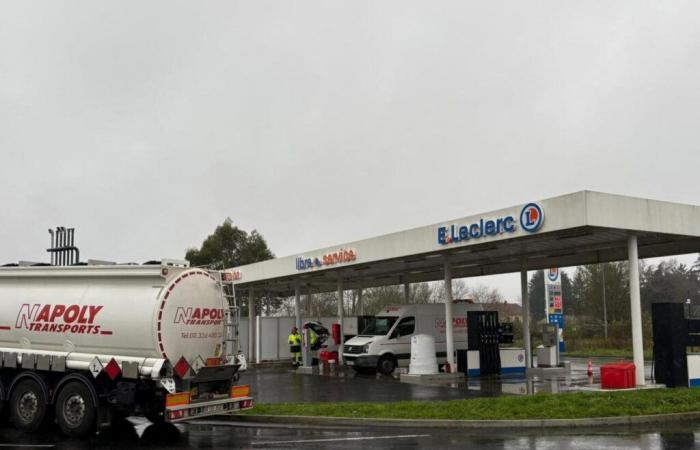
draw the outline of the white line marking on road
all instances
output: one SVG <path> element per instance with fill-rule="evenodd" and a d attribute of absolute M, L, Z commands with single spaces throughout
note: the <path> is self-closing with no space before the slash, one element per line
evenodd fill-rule
<path fill-rule="evenodd" d="M 225 421 L 209 420 L 194 420 L 187 422 L 187 424 L 198 425 L 219 426 L 223 426 L 241 428 L 278 428 L 311 429 L 329 429 L 336 430 L 339 428 L 324 424 L 315 425 L 299 424 L 270 423 L 248 422 Z"/>
<path fill-rule="evenodd" d="M 339 438 L 310 439 L 306 440 L 269 441 L 252 442 L 251 445 L 265 445 L 286 444 L 309 443 L 331 442 L 346 441 L 376 440 L 381 439 L 399 439 L 406 438 L 429 437 L 431 436 L 428 434 L 416 434 L 412 435 L 401 435 L 379 436 L 353 437 Z"/>

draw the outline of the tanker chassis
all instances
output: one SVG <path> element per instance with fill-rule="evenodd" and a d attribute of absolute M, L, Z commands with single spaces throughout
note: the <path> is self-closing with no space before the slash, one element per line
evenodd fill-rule
<path fill-rule="evenodd" d="M 116 418 L 139 414 L 153 421 L 176 422 L 251 408 L 253 403 L 248 386 L 236 385 L 240 372 L 246 369 L 246 360 L 237 350 L 237 307 L 231 302 L 233 287 L 226 272 L 211 272 L 181 264 L 162 263 L 149 265 L 97 265 L 0 268 L 0 409 L 20 429 L 34 431 L 54 418 L 64 435 L 81 436 L 106 427 Z"/>

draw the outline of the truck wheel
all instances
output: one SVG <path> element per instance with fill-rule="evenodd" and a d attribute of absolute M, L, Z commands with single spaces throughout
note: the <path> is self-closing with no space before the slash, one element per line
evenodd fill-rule
<path fill-rule="evenodd" d="M 396 367 L 396 361 L 393 355 L 384 355 L 379 359 L 377 369 L 380 373 L 385 375 L 389 375 L 393 373 Z"/>
<path fill-rule="evenodd" d="M 4 417 L 3 413 L 7 412 L 6 411 L 5 407 L 6 409 L 5 392 L 6 392 L 5 387 L 1 379 L 0 381 L 0 420 L 1 422 Z"/>
<path fill-rule="evenodd" d="M 97 409 L 94 404 L 90 390 L 81 382 L 74 381 L 68 383 L 60 392 L 57 398 L 55 408 L 57 422 L 62 432 L 66 435 L 72 437 L 80 437 L 84 436 L 92 431 L 94 426 L 97 414 Z"/>
<path fill-rule="evenodd" d="M 19 383 L 12 391 L 10 399 L 10 414 L 12 423 L 19 429 L 26 431 L 37 431 L 43 423 L 46 415 L 47 403 L 42 389 L 38 382 L 30 378 Z"/>
<path fill-rule="evenodd" d="M 150 421 L 151 423 L 156 424 L 161 424 L 165 422 L 164 414 L 163 413 L 159 413 L 155 411 L 150 411 L 145 414 L 146 419 Z"/>

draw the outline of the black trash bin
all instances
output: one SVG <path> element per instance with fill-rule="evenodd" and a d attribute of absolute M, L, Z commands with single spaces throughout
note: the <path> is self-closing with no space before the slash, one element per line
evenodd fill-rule
<path fill-rule="evenodd" d="M 466 373 L 468 368 L 467 365 L 467 351 L 466 349 L 464 350 L 457 350 L 457 371 L 460 373 Z"/>

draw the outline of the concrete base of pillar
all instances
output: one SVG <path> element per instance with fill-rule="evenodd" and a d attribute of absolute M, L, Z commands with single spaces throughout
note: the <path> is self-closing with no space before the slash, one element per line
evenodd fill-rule
<path fill-rule="evenodd" d="M 317 374 L 319 371 L 318 366 L 301 366 L 297 368 L 295 372 L 297 373 L 304 374 Z"/>
<path fill-rule="evenodd" d="M 543 376 L 555 374 L 564 374 L 571 373 L 571 364 L 567 362 L 562 366 L 546 367 L 540 366 L 532 368 L 527 368 L 525 373 L 529 376 Z"/>
<path fill-rule="evenodd" d="M 593 392 L 607 392 L 630 391 L 667 388 L 664 384 L 651 384 L 639 385 L 634 388 L 620 389 L 603 389 L 600 384 L 592 384 L 592 385 L 573 388 L 572 390 L 578 391 Z"/>
<path fill-rule="evenodd" d="M 286 367 L 293 368 L 291 360 L 281 360 L 277 361 L 266 361 L 258 363 L 254 363 L 248 362 L 248 369 L 273 368 L 282 368 Z"/>

